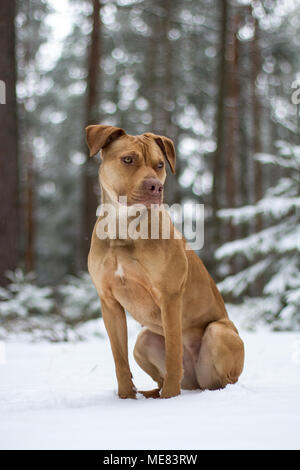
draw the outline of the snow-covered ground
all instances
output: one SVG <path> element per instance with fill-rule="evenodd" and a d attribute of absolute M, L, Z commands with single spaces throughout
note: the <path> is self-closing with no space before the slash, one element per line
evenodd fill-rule
<path fill-rule="evenodd" d="M 0 449 L 279 449 L 300 448 L 300 333 L 241 332 L 246 346 L 246 359 L 245 370 L 238 383 L 220 391 L 184 392 L 179 397 L 167 400 L 147 400 L 140 395 L 137 400 L 120 400 L 117 396 L 113 361 L 102 323 L 99 324 L 104 337 L 79 343 L 53 344 L 49 343 L 7 342 L 6 347 L 6 364 L 0 364 Z M 135 363 L 130 353 L 132 370 L 136 386 L 140 388 L 153 387 L 153 383 Z M 138 329 L 130 323 L 130 350 Z"/>

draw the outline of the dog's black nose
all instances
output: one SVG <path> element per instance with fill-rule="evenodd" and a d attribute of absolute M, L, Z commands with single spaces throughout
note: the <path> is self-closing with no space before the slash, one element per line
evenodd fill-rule
<path fill-rule="evenodd" d="M 163 184 L 158 179 L 154 178 L 150 178 L 145 180 L 144 181 L 144 188 L 149 195 L 158 196 L 160 196 L 162 192 L 163 188 Z"/>

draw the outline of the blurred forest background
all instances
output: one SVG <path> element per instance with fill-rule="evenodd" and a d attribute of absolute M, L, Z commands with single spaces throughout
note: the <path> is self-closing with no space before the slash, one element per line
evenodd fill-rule
<path fill-rule="evenodd" d="M 226 300 L 242 312 L 247 328 L 263 323 L 274 329 L 300 329 L 300 59 L 300 0 L 294 0 L 21 0 L 0 0 L 0 80 L 6 84 L 6 104 L 0 104 L 1 187 L 0 192 L 0 335 L 25 331 L 54 341 L 74 337 L 77 326 L 100 315 L 99 301 L 86 269 L 88 247 L 99 199 L 97 172 L 99 160 L 88 160 L 84 129 L 86 125 L 98 123 L 124 127 L 128 133 L 137 134 L 150 131 L 173 138 L 178 158 L 176 177 L 169 176 L 165 198 L 167 203 L 199 202 L 205 204 L 205 244 L 199 254 L 219 286 Z"/>

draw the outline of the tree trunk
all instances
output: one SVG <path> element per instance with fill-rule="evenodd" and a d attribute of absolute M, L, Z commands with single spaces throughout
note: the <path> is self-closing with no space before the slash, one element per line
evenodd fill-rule
<path fill-rule="evenodd" d="M 257 86 L 257 79 L 261 69 L 261 60 L 259 46 L 259 26 L 257 18 L 253 18 L 254 24 L 254 34 L 251 46 L 252 46 L 252 105 L 253 127 L 253 156 L 262 151 L 261 138 L 261 119 L 262 111 Z M 263 195 L 263 181 L 261 164 L 254 160 L 254 196 L 255 202 L 259 201 Z M 250 291 L 252 295 L 257 296 L 261 295 L 264 283 L 262 279 L 258 279 L 253 285 Z M 263 221 L 261 216 L 257 215 L 254 221 L 254 232 L 260 232 L 263 227 Z"/>
<path fill-rule="evenodd" d="M 100 15 L 101 5 L 99 0 L 91 0 L 93 5 L 92 22 L 93 24 L 88 54 L 88 65 L 86 105 L 86 112 L 85 125 L 96 124 L 99 122 L 99 92 L 100 70 L 101 48 L 101 19 Z M 82 256 L 81 265 L 82 269 L 86 269 L 87 261 L 87 257 L 89 250 L 91 237 L 96 218 L 96 212 L 98 205 L 98 198 L 100 193 L 97 175 L 97 162 L 89 158 L 87 153 L 86 162 L 84 166 L 83 185 L 83 196 L 82 239 Z"/>
<path fill-rule="evenodd" d="M 227 136 L 225 149 L 226 171 L 226 199 L 227 207 L 232 208 L 236 207 L 237 190 L 236 175 L 238 160 L 238 146 L 239 124 L 239 112 L 238 79 L 238 43 L 237 34 L 239 22 L 239 18 L 237 14 L 232 14 L 230 20 L 228 36 L 228 92 L 226 102 L 226 108 Z M 235 237 L 235 228 L 231 221 L 228 224 L 228 229 L 227 240 L 232 241 Z"/>
<path fill-rule="evenodd" d="M 26 250 L 25 257 L 26 271 L 29 272 L 33 271 L 35 267 L 35 259 L 34 238 L 35 230 L 34 207 L 34 156 L 31 151 L 28 151 L 26 155 L 25 184 L 25 214 L 26 236 Z"/>
<path fill-rule="evenodd" d="M 228 0 L 219 0 L 221 13 L 220 22 L 219 53 L 218 82 L 218 94 L 216 116 L 216 149 L 213 160 L 213 178 L 212 201 L 212 216 L 214 245 L 217 246 L 220 244 L 220 221 L 217 215 L 217 213 L 221 206 L 222 194 L 222 185 L 221 185 L 223 165 L 224 133 L 225 106 L 226 88 L 227 64 L 226 65 L 227 42 L 228 7 Z"/>
<path fill-rule="evenodd" d="M 173 49 L 172 44 L 169 38 L 169 32 L 172 26 L 173 12 L 175 5 L 175 0 L 165 0 L 164 5 L 164 14 L 162 20 L 162 37 L 160 42 L 162 49 L 162 57 L 163 77 L 162 98 L 161 102 L 162 114 L 162 124 L 159 133 L 162 133 L 171 139 L 174 143 L 175 148 L 177 151 L 178 140 L 177 127 L 172 121 L 173 107 L 176 107 L 176 95 L 173 86 L 173 78 L 175 71 L 173 68 Z M 165 184 L 165 191 L 164 189 L 165 201 L 170 205 L 176 203 L 180 203 L 180 189 L 178 179 L 180 172 L 180 162 L 177 158 L 176 167 L 176 176 L 171 174 L 169 167 L 168 170 L 168 177 Z"/>
<path fill-rule="evenodd" d="M 252 84 L 253 128 L 253 153 L 254 155 L 262 151 L 261 142 L 261 136 L 260 132 L 261 126 L 261 107 L 257 87 L 257 78 L 261 69 L 261 62 L 259 46 L 259 29 L 258 20 L 254 17 L 254 34 L 252 42 Z M 261 200 L 263 192 L 262 170 L 260 162 L 254 161 L 254 193 L 255 201 Z M 255 223 L 255 228 L 258 233 L 262 228 L 262 220 L 260 216 L 257 216 Z"/>
<path fill-rule="evenodd" d="M 176 6 L 175 0 L 166 0 L 163 2 L 156 0 L 153 4 L 148 20 L 151 27 L 151 37 L 148 43 L 149 47 L 146 56 L 146 68 L 148 71 L 149 82 L 143 84 L 145 91 L 145 95 L 149 97 L 150 107 L 152 119 L 151 130 L 154 134 L 165 135 L 173 140 L 175 148 L 177 149 L 177 126 L 173 123 L 172 118 L 176 101 L 176 95 L 173 88 L 174 66 L 173 48 L 172 43 L 169 38 L 169 32 L 172 27 L 172 21 L 174 17 L 174 10 Z M 180 189 L 178 181 L 178 176 L 180 173 L 180 163 L 177 158 L 176 169 L 176 177 L 171 172 L 167 165 L 167 177 L 164 189 L 164 201 L 170 205 L 180 201 Z"/>
<path fill-rule="evenodd" d="M 15 269 L 18 263 L 19 249 L 19 205 L 18 190 L 19 186 L 18 177 L 18 142 L 17 119 L 16 84 L 15 41 L 15 20 L 16 8 L 15 1 L 11 0 L 1 0 L 0 5 L 0 79 L 5 83 L 6 89 L 6 104 L 0 104 L 0 172 L 1 176 L 0 195 L 1 204 L 0 205 L 0 284 L 5 286 L 6 282 L 5 271 L 11 269 Z"/>
<path fill-rule="evenodd" d="M 22 194 L 22 204 L 20 208 L 22 211 L 22 224 L 24 224 L 24 231 L 25 267 L 27 272 L 33 271 L 35 267 L 35 227 L 34 204 L 35 199 L 34 162 L 35 158 L 32 149 L 33 132 L 31 128 L 32 124 L 30 120 L 30 116 L 24 108 L 25 102 L 23 104 L 23 118 L 21 121 L 20 132 L 22 136 L 23 142 L 22 148 L 20 148 L 20 159 L 22 163 L 21 168 L 21 178 L 23 185 L 20 190 Z M 26 40 L 23 41 L 24 54 L 22 67 L 23 71 L 23 75 L 22 79 L 24 80 L 27 72 L 30 68 L 31 64 L 34 59 L 32 48 L 32 36 L 28 35 Z M 30 0 L 26 0 L 25 4 L 26 26 L 28 29 L 34 20 L 34 6 Z"/>

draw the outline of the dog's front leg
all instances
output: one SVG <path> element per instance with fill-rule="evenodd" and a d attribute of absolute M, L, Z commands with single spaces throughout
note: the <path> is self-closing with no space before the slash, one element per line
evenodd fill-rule
<path fill-rule="evenodd" d="M 114 359 L 118 385 L 118 394 L 120 398 L 136 398 L 136 389 L 132 381 L 132 375 L 130 371 L 128 357 L 128 348 L 127 325 L 125 312 L 122 306 L 114 299 L 110 298 L 111 299 L 101 299 L 102 311 L 103 320 L 108 334 Z"/>
<path fill-rule="evenodd" d="M 161 398 L 168 398 L 176 396 L 180 394 L 181 382 L 183 373 L 182 360 L 182 354 L 183 356 L 182 347 L 182 295 L 179 294 L 169 299 L 162 304 L 161 310 L 163 327 L 165 339 L 165 350 L 166 372 L 161 393 Z"/>

